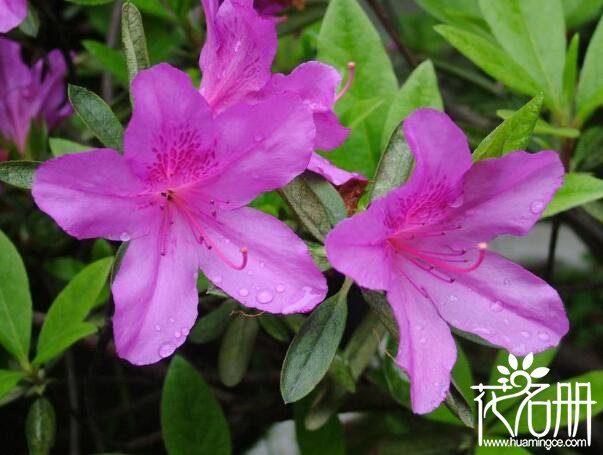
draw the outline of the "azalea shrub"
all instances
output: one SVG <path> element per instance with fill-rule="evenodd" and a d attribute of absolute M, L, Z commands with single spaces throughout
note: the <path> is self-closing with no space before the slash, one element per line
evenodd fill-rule
<path fill-rule="evenodd" d="M 483 441 L 557 440 L 556 453 L 603 452 L 602 312 L 603 282 L 603 113 L 603 0 L 60 0 L 48 1 L 0 0 L 0 452 L 14 454 L 236 454 L 543 453 L 545 446 L 488 447 Z M 568 384 L 588 384 L 588 398 L 575 395 L 568 404 L 555 392 Z M 519 392 L 483 408 L 487 390 Z M 529 403 L 518 398 L 533 383 L 543 393 Z"/>

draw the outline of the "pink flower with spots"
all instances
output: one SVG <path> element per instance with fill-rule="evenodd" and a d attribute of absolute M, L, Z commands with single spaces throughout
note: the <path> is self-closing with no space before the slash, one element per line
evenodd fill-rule
<path fill-rule="evenodd" d="M 17 43 L 0 37 L 0 142 L 5 141 L 15 145 L 19 152 L 24 153 L 33 121 L 43 121 L 50 130 L 72 112 L 71 106 L 66 102 L 66 93 L 65 86 L 66 66 L 64 58 L 58 50 L 51 51 L 46 57 L 39 60 L 30 68 L 23 61 L 21 57 L 21 46 Z"/>
<path fill-rule="evenodd" d="M 261 193 L 283 186 L 304 170 L 312 152 L 314 129 L 311 110 L 297 97 L 289 94 L 252 105 L 238 104 L 224 110 L 215 117 L 186 74 L 165 63 L 139 73 L 133 83 L 134 111 L 125 135 L 124 156 L 108 148 L 59 157 L 43 164 L 35 174 L 33 193 L 36 203 L 70 234 L 80 239 L 99 237 L 130 242 L 112 287 L 116 310 L 113 320 L 115 341 L 118 354 L 135 364 L 150 364 L 170 355 L 183 343 L 197 316 L 197 272 L 199 267 L 212 282 L 248 307 L 283 314 L 311 311 L 326 295 L 326 280 L 314 264 L 304 243 L 283 223 L 245 205 Z"/>
<path fill-rule="evenodd" d="M 552 287 L 528 271 L 487 249 L 487 242 L 502 234 L 525 235 L 537 221 L 563 180 L 564 169 L 556 152 L 547 151 L 531 154 L 521 151 L 474 163 L 464 134 L 445 114 L 431 109 L 421 109 L 409 116 L 404 125 L 404 134 L 416 161 L 412 176 L 405 185 L 374 201 L 365 212 L 341 222 L 326 238 L 326 249 L 329 260 L 337 270 L 351 277 L 361 286 L 375 290 L 384 290 L 399 327 L 400 338 L 396 362 L 410 377 L 412 408 L 417 413 L 429 413 L 443 401 L 449 388 L 451 370 L 456 360 L 456 347 L 449 326 L 474 334 L 517 355 L 541 351 L 556 345 L 568 329 L 568 321 L 560 297 Z"/>
<path fill-rule="evenodd" d="M 27 15 L 27 0 L 0 0 L 0 33 L 6 33 L 21 24 Z"/>
<path fill-rule="evenodd" d="M 253 7 L 253 0 L 226 0 L 220 4 L 217 0 L 202 0 L 207 22 L 207 40 L 200 57 L 200 66 L 203 76 L 200 91 L 212 109 L 217 113 L 234 104 L 243 101 L 253 103 L 277 96 L 296 93 L 312 111 L 316 130 L 314 148 L 326 151 L 336 149 L 347 137 L 350 131 L 341 125 L 333 110 L 337 98 L 336 91 L 341 81 L 341 75 L 332 67 L 315 61 L 304 63 L 288 75 L 271 73 L 271 67 L 277 48 L 276 25 L 274 21 L 259 14 Z M 350 181 L 366 182 L 366 178 L 359 174 L 346 171 L 336 167 L 317 153 L 313 153 L 307 169 L 319 174 L 336 185 L 342 185 Z M 354 68 L 353 63 L 350 67 L 349 87 L 353 76 Z"/>

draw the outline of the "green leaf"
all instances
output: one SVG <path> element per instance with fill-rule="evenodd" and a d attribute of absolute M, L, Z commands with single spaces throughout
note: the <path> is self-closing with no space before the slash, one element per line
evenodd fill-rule
<path fill-rule="evenodd" d="M 597 402 L 592 405 L 592 416 L 593 418 L 603 410 L 603 369 L 586 373 L 582 375 L 558 382 L 565 384 L 571 384 L 572 394 L 575 400 L 575 383 L 589 383 L 591 387 L 592 399 Z M 533 406 L 532 411 L 532 418 L 533 430 L 537 432 L 543 430 L 547 422 L 545 406 Z M 548 388 L 533 397 L 532 401 L 553 401 L 557 400 L 557 383 L 554 383 Z M 518 431 L 519 434 L 530 433 L 528 422 L 528 410 L 524 409 L 521 416 Z M 562 405 L 560 416 L 560 431 L 563 432 L 563 428 L 567 426 L 567 419 L 568 413 L 566 407 Z M 504 413 L 505 418 L 509 421 L 515 421 L 515 417 L 518 409 L 519 403 L 516 407 Z M 492 429 L 497 432 L 505 432 L 507 431 L 502 422 L 497 420 Z M 579 417 L 580 422 L 587 417 L 585 407 L 581 405 Z M 553 425 L 555 425 L 555 408 L 553 405 Z M 584 393 L 580 398 L 584 400 L 587 398 Z"/>
<path fill-rule="evenodd" d="M 35 8 L 29 3 L 26 17 L 20 25 L 19 30 L 25 34 L 33 38 L 36 38 L 39 32 L 40 22 L 38 14 Z"/>
<path fill-rule="evenodd" d="M 218 370 L 221 381 L 228 387 L 233 387 L 240 383 L 246 372 L 250 361 L 259 327 L 256 317 L 243 314 L 239 312 L 232 317 L 222 341 L 220 348 L 218 360 Z"/>
<path fill-rule="evenodd" d="M 579 34 L 575 33 L 571 40 L 567 50 L 563 75 L 563 100 L 565 106 L 571 106 L 573 100 L 576 87 L 577 70 L 580 39 Z"/>
<path fill-rule="evenodd" d="M 573 155 L 570 168 L 572 171 L 579 170 L 589 171 L 594 170 L 603 163 L 603 153 L 600 152 L 603 148 L 603 127 L 595 126 L 584 131 L 581 135 Z"/>
<path fill-rule="evenodd" d="M 60 354 L 81 338 L 95 332 L 97 327 L 92 324 L 84 321 L 96 302 L 108 278 L 113 260 L 110 256 L 89 265 L 76 275 L 54 300 L 48 312 L 38 340 L 37 353 L 33 363 L 40 366 Z"/>
<path fill-rule="evenodd" d="M 23 372 L 4 370 L 0 370 L 0 399 L 4 398 L 17 384 L 24 376 Z"/>
<path fill-rule="evenodd" d="M 332 362 L 328 371 L 329 377 L 338 385 L 344 388 L 348 392 L 353 394 L 356 390 L 356 386 L 355 379 L 347 362 L 341 355 L 337 354 L 334 357 Z"/>
<path fill-rule="evenodd" d="M 369 197 L 371 201 L 386 195 L 389 191 L 402 185 L 409 177 L 414 163 L 412 155 L 404 137 L 402 125 L 400 125 L 393 133 L 387 146 L 379 162 L 374 178 L 374 182 Z"/>
<path fill-rule="evenodd" d="M 352 283 L 347 280 L 341 290 L 318 306 L 306 320 L 289 347 L 282 367 L 280 384 L 281 394 L 286 404 L 297 401 L 309 394 L 326 374 L 334 358 L 342 336 L 347 317 L 347 294 Z"/>
<path fill-rule="evenodd" d="M 588 46 L 581 71 L 576 96 L 576 104 L 577 118 L 580 123 L 584 123 L 592 114 L 596 109 L 603 105 L 603 16 L 599 22 L 591 39 Z"/>
<path fill-rule="evenodd" d="M 498 447 L 494 448 L 483 445 L 481 446 L 476 446 L 475 449 L 474 455 L 531 455 L 531 452 L 521 447 L 509 446 L 511 447 Z M 495 437 L 492 435 L 488 435 L 488 439 L 493 439 L 508 440 L 508 438 L 503 438 Z"/>
<path fill-rule="evenodd" d="M 266 313 L 259 315 L 258 319 L 259 323 L 263 330 L 276 340 L 280 342 L 287 342 L 290 338 L 289 332 L 285 324 L 276 316 Z"/>
<path fill-rule="evenodd" d="M 75 111 L 83 122 L 91 131 L 105 146 L 118 151 L 122 149 L 124 132 L 123 127 L 109 106 L 96 94 L 82 87 L 69 84 L 68 89 L 69 100 L 73 106 Z"/>
<path fill-rule="evenodd" d="M 434 109 L 443 110 L 443 102 L 439 91 L 436 74 L 434 69 L 433 64 L 430 60 L 426 60 L 419 65 L 409 76 L 392 101 L 385 123 L 381 144 L 383 150 L 386 146 L 395 128 L 411 113 L 415 110 L 422 107 L 429 107 Z"/>
<path fill-rule="evenodd" d="M 557 127 L 547 122 L 539 117 L 533 130 L 533 134 L 546 134 L 559 137 L 568 138 L 576 138 L 580 136 L 580 131 L 573 128 L 567 128 Z M 496 111 L 496 115 L 502 119 L 505 120 L 513 116 L 517 111 L 502 109 Z"/>
<path fill-rule="evenodd" d="M 432 16 L 441 21 L 452 25 L 456 25 L 467 29 L 474 29 L 474 31 L 482 31 L 487 27 L 482 17 L 477 0 L 456 0 L 451 2 L 450 0 L 415 0 L 416 3 L 428 12 Z"/>
<path fill-rule="evenodd" d="M 41 163 L 36 161 L 6 161 L 4 162 L 0 162 L 0 181 L 22 189 L 31 189 L 33 182 L 35 172 Z"/>
<path fill-rule="evenodd" d="M 479 3 L 483 14 L 489 26 L 501 47 L 520 65 L 530 74 L 532 79 L 537 82 L 545 94 L 546 103 L 554 112 L 560 112 L 561 101 L 563 92 L 562 84 L 566 47 L 565 30 L 563 9 L 560 0 L 480 0 Z M 512 71 L 509 67 L 506 71 Z"/>
<path fill-rule="evenodd" d="M 56 424 L 55 412 L 51 403 L 45 397 L 41 397 L 36 399 L 29 410 L 26 421 L 26 437 L 30 455 L 45 455 L 49 454 L 55 442 Z"/>
<path fill-rule="evenodd" d="M 295 403 L 294 410 L 294 414 L 296 437 L 300 452 L 300 455 L 321 455 L 325 454 L 334 455 L 345 455 L 345 441 L 343 428 L 337 416 L 332 416 L 321 428 L 314 430 L 307 429 L 304 423 L 307 413 L 309 403 L 306 401 Z"/>
<path fill-rule="evenodd" d="M 467 404 L 468 404 L 473 412 L 475 412 L 476 403 L 474 402 L 475 392 L 471 388 L 474 384 L 473 376 L 470 363 L 465 353 L 460 344 L 457 343 L 457 360 L 452 371 L 452 379 L 454 386 L 462 395 Z"/>
<path fill-rule="evenodd" d="M 188 340 L 194 343 L 202 344 L 211 342 L 219 338 L 227 327 L 232 313 L 238 306 L 235 300 L 229 299 L 220 304 L 219 306 L 205 315 L 199 318 L 189 335 Z"/>
<path fill-rule="evenodd" d="M 506 120 L 487 136 L 478 146 L 472 156 L 475 161 L 487 158 L 500 157 L 511 151 L 526 149 L 530 141 L 531 136 L 538 120 L 543 101 L 542 93 L 530 101 Z"/>
<path fill-rule="evenodd" d="M 395 339 L 399 336 L 397 323 L 394 317 L 391 307 L 384 294 L 384 293 L 363 288 L 361 290 L 364 298 L 371 308 L 374 313 L 379 316 L 381 322 Z"/>
<path fill-rule="evenodd" d="M 92 40 L 83 40 L 82 44 L 86 49 L 102 66 L 106 70 L 120 83 L 124 85 L 128 83 L 128 77 L 126 65 L 126 60 L 122 52 L 119 50 L 108 47 L 106 44 Z"/>
<path fill-rule="evenodd" d="M 337 104 L 336 111 L 344 118 L 344 113 L 349 111 L 359 102 L 372 99 L 393 99 L 397 90 L 397 81 L 392 66 L 378 32 L 356 0 L 333 0 L 329 2 L 318 38 L 318 59 L 335 67 L 343 74 L 347 73 L 346 69 L 349 62 L 356 62 L 356 74 L 350 89 Z M 352 132 L 348 140 L 337 150 L 330 153 L 329 157 L 336 165 L 369 175 L 373 174 L 381 152 L 381 140 L 383 133 L 383 127 L 388 110 L 387 104 L 382 104 Z M 347 117 L 344 123 L 349 124 L 355 119 Z"/>
<path fill-rule="evenodd" d="M 150 67 L 150 62 L 142 19 L 139 11 L 131 2 L 125 2 L 122 8 L 122 39 L 124 51 L 126 56 L 127 67 L 130 83 L 140 70 L 145 69 Z"/>
<path fill-rule="evenodd" d="M 566 27 L 569 29 L 573 29 L 592 20 L 596 19 L 599 15 L 603 6 L 603 0 L 562 0 L 565 16 Z"/>
<path fill-rule="evenodd" d="M 292 181 L 278 192 L 292 209 L 306 229 L 316 238 L 321 241 L 336 223 L 346 216 L 346 210 L 345 205 L 340 195 L 328 182 L 316 175 L 306 172 Z"/>
<path fill-rule="evenodd" d="M 90 150 L 94 147 L 92 147 L 69 140 L 60 138 L 49 138 L 49 144 L 51 152 L 55 157 L 61 156 L 70 153 L 76 153 Z"/>
<path fill-rule="evenodd" d="M 220 405 L 203 379 L 196 369 L 180 356 L 175 356 L 172 360 L 164 383 L 161 402 L 161 424 L 163 439 L 169 455 L 227 455 L 231 453 L 230 433 L 226 419 Z"/>
<path fill-rule="evenodd" d="M 603 198 L 603 180 L 597 178 L 589 174 L 583 173 L 566 173 L 563 185 L 556 193 L 552 200 L 547 207 L 543 214 L 545 218 L 581 205 Z"/>
<path fill-rule="evenodd" d="M 506 85 L 512 89 L 531 96 L 535 96 L 542 90 L 525 69 L 496 44 L 480 35 L 453 26 L 439 25 L 434 28 L 439 33 L 455 48 L 490 76 Z"/>
<path fill-rule="evenodd" d="M 0 344 L 24 366 L 28 365 L 28 359 L 31 335 L 32 305 L 27 274 L 22 260 L 16 248 L 4 233 L 0 230 Z"/>

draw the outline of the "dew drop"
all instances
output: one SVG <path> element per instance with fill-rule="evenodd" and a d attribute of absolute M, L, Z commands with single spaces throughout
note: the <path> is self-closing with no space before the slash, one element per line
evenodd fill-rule
<path fill-rule="evenodd" d="M 522 337 L 526 339 L 530 338 L 531 336 L 531 334 L 527 331 L 522 331 L 520 332 Z"/>
<path fill-rule="evenodd" d="M 159 348 L 158 349 L 158 354 L 161 358 L 165 358 L 171 355 L 175 350 L 175 346 L 173 343 L 169 342 L 164 342 L 166 343 L 161 344 Z"/>
<path fill-rule="evenodd" d="M 131 237 L 130 236 L 127 232 L 123 232 L 120 236 L 120 240 L 124 242 L 125 242 L 129 241 Z"/>
<path fill-rule="evenodd" d="M 173 318 L 169 318 L 169 322 L 173 324 L 175 321 Z"/>
<path fill-rule="evenodd" d="M 273 294 L 268 291 L 264 290 L 257 293 L 256 298 L 257 301 L 262 304 L 266 304 L 270 303 L 273 299 Z"/>
<path fill-rule="evenodd" d="M 505 325 L 509 325 L 510 323 L 509 319 L 505 318 L 504 317 L 503 321 Z"/>
<path fill-rule="evenodd" d="M 451 302 L 455 302 L 458 301 L 458 297 L 455 295 L 450 295 L 449 299 Z"/>
<path fill-rule="evenodd" d="M 457 208 L 461 206 L 463 204 L 464 200 L 462 195 L 458 196 L 453 202 L 448 205 L 453 208 Z"/>
<path fill-rule="evenodd" d="M 503 283 L 505 287 L 510 287 L 511 285 L 511 284 L 510 280 L 506 279 L 504 279 Z"/>
<path fill-rule="evenodd" d="M 265 266 L 265 262 L 260 262 L 259 265 L 260 268 L 264 268 Z"/>
<path fill-rule="evenodd" d="M 312 290 L 311 287 L 307 286 L 305 286 L 301 289 L 306 293 L 308 293 Z"/>
<path fill-rule="evenodd" d="M 503 307 L 501 302 L 500 301 L 496 301 L 491 303 L 490 308 L 493 312 L 499 312 L 503 310 Z"/>
<path fill-rule="evenodd" d="M 254 273 L 253 270 L 248 270 L 247 274 L 250 276 L 253 276 Z"/>
<path fill-rule="evenodd" d="M 244 288 L 241 288 L 239 291 L 239 295 L 243 297 L 247 297 L 249 294 L 249 293 L 248 289 Z"/>
<path fill-rule="evenodd" d="M 189 334 L 190 330 L 188 328 L 184 327 L 182 329 L 181 327 L 181 332 L 183 336 L 187 336 Z"/>
<path fill-rule="evenodd" d="M 214 277 L 212 281 L 215 283 L 221 283 L 222 281 L 222 276 L 218 275 Z"/>
<path fill-rule="evenodd" d="M 254 136 L 254 140 L 257 142 L 259 142 L 263 140 L 263 139 L 262 135 L 258 134 L 257 134 Z"/>
<path fill-rule="evenodd" d="M 544 341 L 548 341 L 550 339 L 550 335 L 546 332 L 539 332 L 538 337 L 540 340 Z"/>
<path fill-rule="evenodd" d="M 278 284 L 276 287 L 276 291 L 279 293 L 283 293 L 285 290 L 285 286 L 282 284 Z"/>
<path fill-rule="evenodd" d="M 160 332 L 161 331 L 161 327 L 158 323 L 156 326 L 155 324 L 155 328 L 154 326 L 156 332 Z"/>
<path fill-rule="evenodd" d="M 530 207 L 530 211 L 534 214 L 541 214 L 544 209 L 544 203 L 540 200 L 536 200 L 531 203 Z"/>
<path fill-rule="evenodd" d="M 427 342 L 427 341 L 426 337 L 421 337 L 419 341 L 419 342 L 421 345 L 425 345 Z"/>
<path fill-rule="evenodd" d="M 174 337 L 178 339 L 178 337 L 179 339 L 182 335 L 180 331 L 175 331 L 174 333 Z"/>

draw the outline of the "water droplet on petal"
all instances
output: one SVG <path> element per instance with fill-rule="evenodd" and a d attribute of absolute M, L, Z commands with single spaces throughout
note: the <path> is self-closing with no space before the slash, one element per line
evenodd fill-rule
<path fill-rule="evenodd" d="M 221 283 L 222 281 L 222 276 L 218 275 L 214 277 L 212 281 L 215 283 Z"/>
<path fill-rule="evenodd" d="M 188 328 L 184 327 L 182 329 L 181 327 L 181 332 L 183 336 L 187 336 L 189 334 L 190 330 Z"/>
<path fill-rule="evenodd" d="M 256 298 L 257 301 L 262 304 L 266 304 L 270 303 L 273 299 L 273 294 L 268 291 L 264 290 L 257 293 Z"/>
<path fill-rule="evenodd" d="M 172 323 L 176 322 L 175 321 L 173 318 L 169 318 L 169 322 Z"/>
<path fill-rule="evenodd" d="M 503 306 L 501 302 L 500 301 L 496 301 L 492 303 L 491 302 L 490 309 L 494 312 L 499 312 L 503 310 Z"/>
<path fill-rule="evenodd" d="M 175 350 L 175 346 L 173 343 L 169 342 L 164 342 L 158 349 L 158 354 L 161 358 L 165 358 L 171 355 Z"/>
<path fill-rule="evenodd" d="M 124 242 L 125 242 L 129 241 L 131 237 L 130 236 L 127 232 L 123 232 L 120 236 L 120 240 Z"/>
<path fill-rule="evenodd" d="M 264 268 L 265 266 L 265 262 L 260 262 L 259 264 L 260 268 Z"/>
<path fill-rule="evenodd" d="M 451 302 L 455 302 L 458 301 L 458 297 L 455 295 L 450 295 L 449 299 L 450 299 Z"/>
<path fill-rule="evenodd" d="M 510 280 L 506 279 L 504 279 L 503 283 L 505 287 L 510 287 L 511 285 L 511 284 Z"/>
<path fill-rule="evenodd" d="M 521 331 L 521 336 L 525 338 L 526 339 L 530 338 L 531 336 L 531 334 L 527 331 Z"/>
<path fill-rule="evenodd" d="M 416 329 L 420 331 L 424 329 L 424 326 L 420 325 L 418 325 L 417 324 Z"/>
<path fill-rule="evenodd" d="M 303 291 L 307 293 L 311 291 L 312 290 L 311 287 L 307 286 L 304 286 L 302 289 Z"/>
<path fill-rule="evenodd" d="M 243 297 L 247 297 L 249 294 L 249 293 L 248 289 L 244 288 L 241 288 L 239 291 L 239 295 Z"/>
<path fill-rule="evenodd" d="M 419 342 L 421 345 L 425 345 L 427 342 L 427 341 L 426 337 L 421 337 L 419 341 Z"/>
<path fill-rule="evenodd" d="M 285 286 L 281 284 L 278 284 L 276 287 L 276 291 L 279 293 L 283 293 L 285 290 Z"/>
<path fill-rule="evenodd" d="M 250 276 L 253 276 L 254 273 L 253 270 L 248 270 L 247 274 Z"/>
<path fill-rule="evenodd" d="M 448 204 L 453 208 L 457 208 L 461 206 L 463 204 L 464 200 L 462 195 L 459 195 L 452 203 Z"/>
<path fill-rule="evenodd" d="M 158 323 L 156 326 L 155 324 L 155 330 L 156 332 L 160 332 L 161 331 L 161 327 Z"/>
<path fill-rule="evenodd" d="M 539 332 L 538 337 L 540 340 L 544 341 L 548 341 L 550 339 L 550 335 L 546 332 Z"/>
<path fill-rule="evenodd" d="M 254 137 L 254 139 L 257 143 L 258 142 L 262 141 L 263 137 L 262 135 L 258 134 L 257 133 Z"/>
<path fill-rule="evenodd" d="M 530 206 L 530 210 L 532 213 L 537 215 L 543 212 L 544 208 L 544 203 L 540 200 L 536 200 L 532 202 Z"/>
<path fill-rule="evenodd" d="M 182 335 L 180 331 L 175 331 L 174 334 L 175 338 L 180 338 Z"/>

